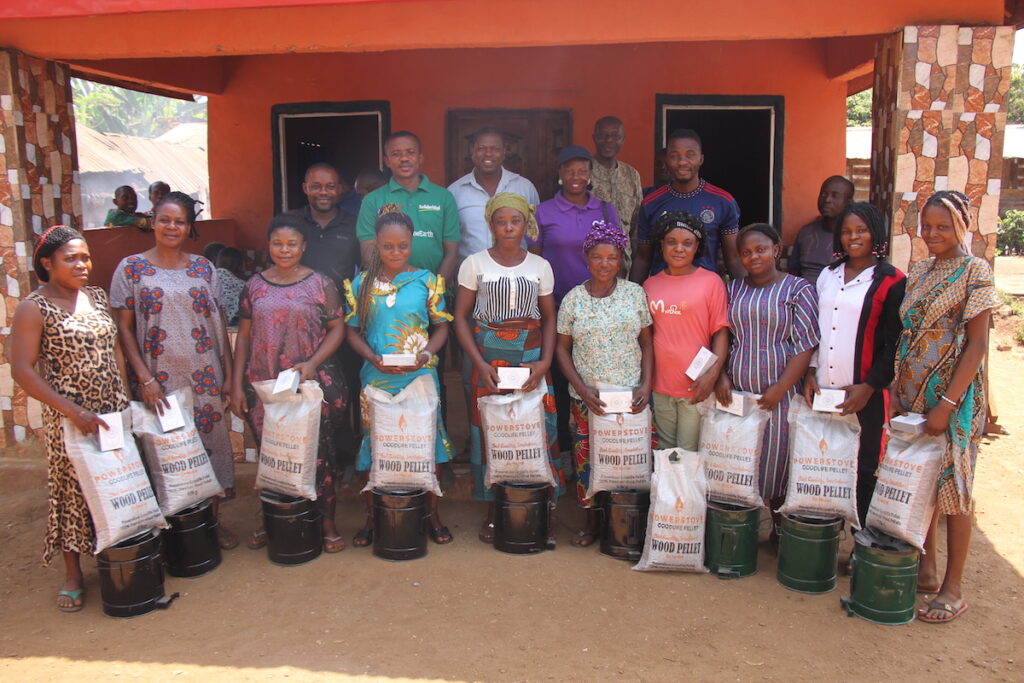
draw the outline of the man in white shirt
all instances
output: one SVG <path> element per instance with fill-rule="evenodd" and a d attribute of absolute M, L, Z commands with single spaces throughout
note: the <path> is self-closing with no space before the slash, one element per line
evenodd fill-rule
<path fill-rule="evenodd" d="M 520 175 L 503 168 L 506 153 L 504 134 L 494 127 L 485 127 L 473 134 L 470 151 L 473 164 L 473 170 L 447 187 L 456 200 L 461 228 L 461 241 L 459 247 L 460 261 L 493 245 L 490 229 L 484 218 L 484 210 L 489 198 L 500 192 L 511 192 L 521 195 L 532 205 L 539 203 L 539 196 L 533 183 Z"/>

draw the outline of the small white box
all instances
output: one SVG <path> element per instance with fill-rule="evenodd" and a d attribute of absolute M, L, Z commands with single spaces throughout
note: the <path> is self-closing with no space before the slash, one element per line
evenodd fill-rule
<path fill-rule="evenodd" d="M 890 423 L 891 427 L 895 431 L 912 434 L 923 433 L 925 424 L 928 418 L 925 415 L 916 413 L 909 413 L 906 415 L 899 415 L 891 418 Z"/>
<path fill-rule="evenodd" d="M 98 428 L 98 440 L 100 450 L 105 452 L 112 451 L 124 448 L 124 426 L 121 412 L 114 412 L 96 416 L 100 419 L 108 426 L 108 429 Z"/>
<path fill-rule="evenodd" d="M 531 372 L 530 367 L 497 367 L 498 379 L 497 388 L 501 389 L 520 390 L 529 379 Z"/>
<path fill-rule="evenodd" d="M 157 414 L 162 430 L 166 433 L 185 426 L 185 424 L 180 405 L 177 396 L 172 394 L 165 397 L 169 406 L 165 406 L 162 413 L 157 410 Z"/>
<path fill-rule="evenodd" d="M 815 394 L 812 406 L 813 410 L 823 412 L 842 412 L 837 406 L 846 401 L 846 391 L 839 389 L 819 389 L 819 393 Z"/>
<path fill-rule="evenodd" d="M 685 372 L 688 377 L 693 380 L 697 380 L 710 369 L 710 367 L 718 360 L 718 356 L 705 347 L 701 347 L 697 354 Z"/>
<path fill-rule="evenodd" d="M 603 409 L 606 414 L 625 413 L 631 413 L 633 410 L 633 392 L 628 390 L 605 390 L 599 392 L 599 399 L 606 404 Z"/>
<path fill-rule="evenodd" d="M 417 358 L 416 354 L 382 354 L 382 365 L 396 367 L 408 367 L 415 366 L 417 362 Z"/>
<path fill-rule="evenodd" d="M 272 394 L 276 394 L 286 392 L 295 393 L 300 383 L 300 375 L 298 371 L 291 369 L 287 369 L 280 372 L 276 379 Z"/>
<path fill-rule="evenodd" d="M 716 400 L 716 408 L 721 411 L 742 417 L 749 415 L 757 406 L 757 401 L 761 396 L 745 392 L 731 391 L 732 402 L 726 406 Z"/>

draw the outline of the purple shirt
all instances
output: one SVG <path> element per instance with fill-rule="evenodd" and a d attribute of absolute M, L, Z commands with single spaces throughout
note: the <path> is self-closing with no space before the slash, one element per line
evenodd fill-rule
<path fill-rule="evenodd" d="M 536 209 L 536 218 L 539 230 L 538 240 L 528 240 L 529 244 L 539 246 L 543 257 L 550 263 L 554 274 L 554 294 L 556 305 L 573 288 L 591 277 L 582 247 L 583 241 L 595 221 L 606 220 L 611 225 L 620 226 L 615 206 L 590 194 L 587 204 L 581 207 L 565 199 L 561 191 L 552 198 L 539 204 Z"/>

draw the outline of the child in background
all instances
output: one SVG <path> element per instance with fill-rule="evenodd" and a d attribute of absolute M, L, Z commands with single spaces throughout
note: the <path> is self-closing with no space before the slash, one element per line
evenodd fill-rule
<path fill-rule="evenodd" d="M 219 253 L 216 260 L 216 265 L 221 281 L 221 285 L 224 299 L 222 303 L 229 326 L 236 325 L 237 321 L 240 296 L 247 279 L 242 269 L 243 259 L 242 253 L 234 247 L 224 247 Z"/>
<path fill-rule="evenodd" d="M 116 188 L 112 202 L 116 208 L 109 210 L 104 222 L 105 227 L 136 227 L 145 232 L 151 231 L 150 220 L 146 215 L 137 212 L 138 200 L 136 192 L 131 186 L 125 185 Z"/>

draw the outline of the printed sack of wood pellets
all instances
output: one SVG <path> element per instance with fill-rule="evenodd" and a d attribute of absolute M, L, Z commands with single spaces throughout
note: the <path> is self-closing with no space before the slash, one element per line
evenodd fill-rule
<path fill-rule="evenodd" d="M 439 401 L 433 378 L 428 375 L 420 375 L 396 395 L 369 385 L 364 390 L 369 406 L 372 463 L 367 484 L 363 491 L 379 488 L 387 490 L 407 490 L 422 489 L 442 495 L 435 473 L 435 442 L 437 434 L 436 417 Z"/>
<path fill-rule="evenodd" d="M 651 410 L 647 407 L 639 413 L 620 413 L 597 415 L 591 412 L 589 422 L 590 458 L 591 472 L 586 497 L 591 498 L 599 491 L 649 490 L 651 486 L 652 452 L 651 447 Z"/>
<path fill-rule="evenodd" d="M 801 396 L 792 400 L 789 411 L 790 444 L 789 453 L 789 478 L 785 502 L 778 513 L 823 518 L 842 517 L 855 528 L 860 528 L 856 497 L 858 453 L 861 429 L 856 415 L 842 416 L 838 413 L 814 411 Z"/>
<path fill-rule="evenodd" d="M 83 435 L 69 418 L 63 418 L 63 430 L 66 452 L 73 465 L 96 532 L 96 553 L 144 531 L 157 527 L 166 528 L 167 524 L 161 512 L 131 432 L 131 413 L 126 410 L 121 413 L 124 436 L 122 448 L 106 451 L 101 450 L 96 435 Z"/>
<path fill-rule="evenodd" d="M 223 492 L 193 420 L 186 420 L 184 427 L 168 432 L 163 431 L 157 414 L 149 410 L 144 403 L 131 401 L 132 431 L 139 438 L 148 473 L 162 513 L 166 515 L 171 515 Z M 193 415 L 192 392 L 188 390 L 173 392 L 184 415 Z"/>
<path fill-rule="evenodd" d="M 632 569 L 643 571 L 679 571 L 704 572 L 705 528 L 707 505 L 707 485 L 700 453 L 676 449 L 654 450 L 654 471 L 651 484 L 650 503 L 645 543 L 641 559 Z"/>
<path fill-rule="evenodd" d="M 285 391 L 274 392 L 275 380 L 266 380 L 253 383 L 253 387 L 264 406 L 263 431 L 259 449 L 258 467 L 255 488 L 308 499 L 316 501 L 316 467 L 323 392 L 318 382 L 311 380 L 300 383 L 297 392 Z"/>
<path fill-rule="evenodd" d="M 771 414 L 767 411 L 755 408 L 743 417 L 717 409 L 714 395 L 700 404 L 698 408 L 702 416 L 698 450 L 702 455 L 709 492 L 709 499 L 716 502 L 748 507 L 763 505 L 759 485 L 759 466 L 764 431 Z"/>
<path fill-rule="evenodd" d="M 866 525 L 907 542 L 923 551 L 925 541 L 935 507 L 941 466 L 948 442 L 947 435 L 931 436 L 923 434 L 892 435 L 888 442 L 885 454 L 879 466 L 876 485 L 866 518 Z"/>
<path fill-rule="evenodd" d="M 486 461 L 484 479 L 486 488 L 496 483 L 541 484 L 557 485 L 550 463 L 545 424 L 544 398 L 547 394 L 547 385 L 542 381 L 537 388 L 527 393 L 516 391 L 510 394 L 485 396 L 478 399 Z"/>

